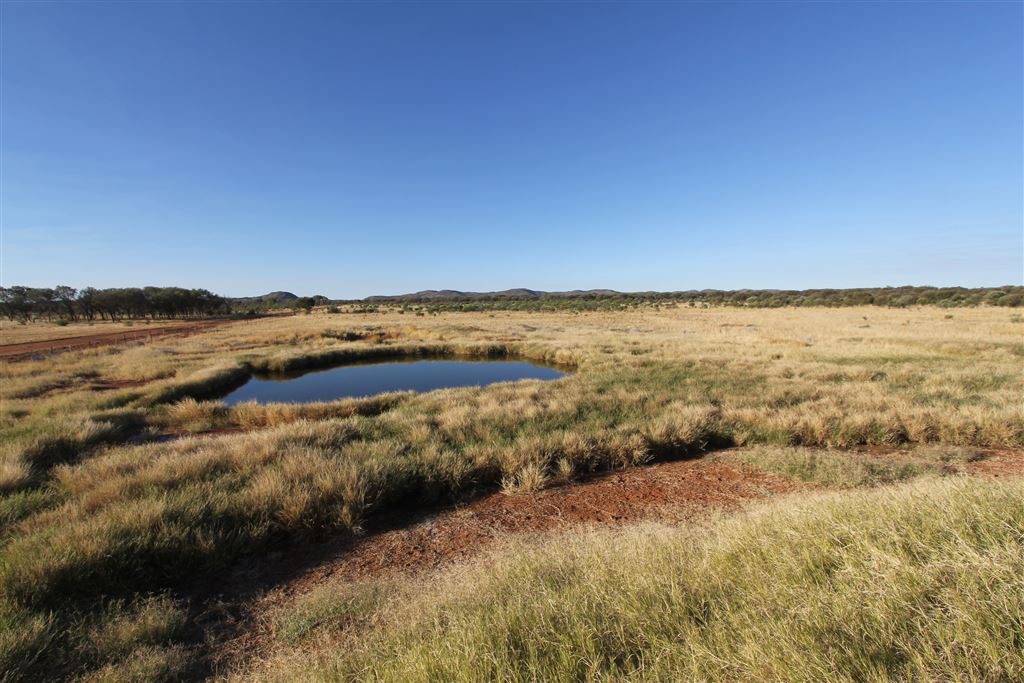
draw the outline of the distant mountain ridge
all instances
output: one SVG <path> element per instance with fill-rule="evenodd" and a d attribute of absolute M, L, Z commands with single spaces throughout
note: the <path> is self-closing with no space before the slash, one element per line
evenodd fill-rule
<path fill-rule="evenodd" d="M 233 297 L 230 301 L 240 304 L 252 304 L 261 303 L 269 305 L 279 305 L 285 303 L 290 302 L 299 298 L 296 294 L 286 291 L 274 291 L 263 295 L 246 297 Z"/>
<path fill-rule="evenodd" d="M 750 307 L 871 305 L 904 307 L 915 305 L 963 306 L 990 305 L 1013 307 L 1024 307 L 1024 286 L 1012 285 L 979 288 L 919 286 L 904 285 L 895 287 L 807 289 L 803 290 L 764 289 L 657 291 L 640 291 L 626 292 L 610 289 L 551 291 L 516 288 L 497 291 L 479 292 L 448 289 L 428 290 L 402 294 L 369 296 L 364 299 L 331 299 L 321 295 L 302 297 L 287 291 L 277 291 L 258 296 L 227 299 L 233 306 L 256 311 L 280 308 L 308 308 L 330 304 L 420 304 L 437 307 L 454 306 L 460 310 L 479 310 L 516 309 L 541 307 L 546 309 L 579 308 L 603 309 L 628 307 L 643 302 L 672 302 L 705 306 L 726 305 Z"/>
<path fill-rule="evenodd" d="M 868 305 L 899 307 L 918 305 L 961 306 L 991 305 L 1010 307 L 1024 307 L 1024 286 L 1014 285 L 969 288 L 957 286 L 945 287 L 904 285 L 899 287 L 831 288 L 797 290 L 779 289 L 763 289 L 659 291 L 624 292 L 608 289 L 545 291 L 520 288 L 489 292 L 477 292 L 454 290 L 425 290 L 413 293 L 387 296 L 371 296 L 361 301 L 368 303 L 415 303 L 439 306 L 455 305 L 461 310 L 493 310 L 507 307 L 516 309 L 539 307 L 554 310 L 568 307 L 602 309 L 627 307 L 644 301 L 676 303 L 705 306 L 723 305 L 771 308 L 785 306 L 845 306 Z"/>
<path fill-rule="evenodd" d="M 364 300 L 368 302 L 457 299 L 491 299 L 514 298 L 520 299 L 529 298 L 556 297 L 613 296 L 624 294 L 615 290 L 601 289 L 561 291 L 545 291 L 522 288 L 515 288 L 506 290 L 487 292 L 478 292 L 454 290 L 423 290 L 418 292 L 395 295 L 377 295 L 368 297 Z"/>

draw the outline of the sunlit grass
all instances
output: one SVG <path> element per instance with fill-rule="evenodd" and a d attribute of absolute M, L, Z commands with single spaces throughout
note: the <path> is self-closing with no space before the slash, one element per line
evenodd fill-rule
<path fill-rule="evenodd" d="M 28 676 L 85 671 L 162 671 L 179 653 L 180 642 L 146 642 L 105 659 L 77 647 L 107 621 L 103 606 L 114 600 L 128 610 L 186 577 L 207 577 L 272 547 L 360 529 L 370 516 L 400 505 L 414 508 L 503 488 L 516 496 L 598 472 L 741 445 L 750 464 L 829 486 L 877 485 L 944 470 L 950 463 L 926 458 L 886 465 L 836 450 L 860 446 L 936 445 L 945 449 L 1024 446 L 1024 376 L 1019 329 L 1001 309 L 964 309 L 951 321 L 938 309 L 901 310 L 867 309 L 671 310 L 571 314 L 503 313 L 415 317 L 386 314 L 358 316 L 358 325 L 336 314 L 233 323 L 193 337 L 67 353 L 47 360 L 0 364 L 0 629 L 5 667 Z M 389 358 L 407 354 L 521 357 L 572 367 L 573 375 L 553 382 L 527 382 L 300 405 L 225 405 L 215 398 L 257 370 L 311 368 L 342 361 Z M 154 435 L 233 431 L 163 443 L 144 441 Z"/>
<path fill-rule="evenodd" d="M 270 625 L 277 650 L 265 661 L 245 671 L 244 678 L 275 680 L 481 681 L 678 680 L 1017 680 L 1024 676 L 1024 545 L 1024 481 L 932 480 L 877 491 L 785 500 L 750 513 L 696 527 L 643 526 L 622 531 L 564 535 L 540 544 L 519 541 L 492 558 L 428 579 L 429 584 L 327 584 L 275 612 Z"/>
<path fill-rule="evenodd" d="M 928 475 L 938 476 L 957 473 L 959 467 L 986 458 L 983 452 L 968 448 L 941 446 L 924 446 L 911 450 L 879 456 L 864 452 L 797 448 L 756 447 L 728 452 L 716 457 L 725 462 L 739 462 L 775 473 L 828 487 L 849 488 L 890 484 Z"/>

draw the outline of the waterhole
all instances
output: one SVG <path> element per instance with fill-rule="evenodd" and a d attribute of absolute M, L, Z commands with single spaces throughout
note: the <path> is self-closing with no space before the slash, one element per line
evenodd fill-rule
<path fill-rule="evenodd" d="M 424 392 L 444 388 L 483 386 L 495 383 L 528 379 L 551 380 L 565 376 L 565 372 L 554 368 L 524 361 L 413 360 L 343 366 L 329 369 L 297 373 L 256 375 L 223 398 L 224 402 L 231 405 L 247 401 L 263 403 L 302 403 L 333 400 L 352 397 L 364 397 L 392 391 L 407 391 Z"/>

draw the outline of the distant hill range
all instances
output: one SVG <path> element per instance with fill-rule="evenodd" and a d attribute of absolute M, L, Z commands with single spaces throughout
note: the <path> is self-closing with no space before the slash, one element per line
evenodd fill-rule
<path fill-rule="evenodd" d="M 555 310 L 567 308 L 586 309 L 603 309 L 636 305 L 646 302 L 674 302 L 692 305 L 726 305 L 752 307 L 877 305 L 899 307 L 917 305 L 961 306 L 990 305 L 1014 307 L 1024 306 L 1024 287 L 1017 285 L 978 288 L 911 286 L 868 288 L 792 290 L 766 289 L 658 291 L 625 292 L 609 289 L 548 291 L 519 288 L 488 292 L 452 290 L 425 290 L 407 294 L 371 296 L 360 300 L 332 300 L 325 296 L 300 297 L 288 291 L 277 291 L 259 296 L 234 298 L 229 300 L 236 309 L 305 308 L 327 304 L 420 304 L 436 308 L 454 307 L 458 310 L 485 310 L 541 308 Z"/>
<path fill-rule="evenodd" d="M 622 292 L 609 289 L 558 291 L 544 291 L 521 288 L 490 292 L 476 292 L 453 290 L 427 290 L 399 295 L 366 297 L 365 303 L 417 303 L 437 307 L 456 306 L 460 310 L 495 310 L 507 307 L 518 309 L 536 307 L 554 310 L 566 308 L 601 309 L 630 306 L 646 302 L 671 302 L 707 306 L 724 305 L 749 307 L 873 305 L 902 307 L 916 305 L 960 306 L 989 305 L 1015 307 L 1024 306 L 1024 287 L 1017 285 L 979 288 L 912 286 L 865 288 L 789 290 L 774 289 L 704 290 Z"/>
<path fill-rule="evenodd" d="M 568 298 L 603 296 L 618 296 L 624 293 L 608 289 L 575 290 L 567 291 L 542 291 L 523 288 L 512 289 L 490 292 L 477 292 L 453 290 L 424 290 L 419 292 L 396 295 L 380 295 L 367 297 L 364 301 L 371 302 L 404 301 L 421 301 L 455 299 L 483 300 L 492 299 Z M 636 295 L 642 293 L 630 293 Z"/>
<path fill-rule="evenodd" d="M 286 305 L 299 298 L 296 294 L 285 291 L 275 291 L 260 296 L 244 297 L 236 297 L 229 299 L 233 303 L 239 305 L 268 306 L 272 307 Z"/>

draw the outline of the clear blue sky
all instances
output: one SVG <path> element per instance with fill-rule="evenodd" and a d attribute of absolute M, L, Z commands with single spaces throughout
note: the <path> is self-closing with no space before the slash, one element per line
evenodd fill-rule
<path fill-rule="evenodd" d="M 1024 279 L 1024 41 L 1024 11 L 1020 2 L 807 4 L 585 3 L 186 3 L 8 2 L 2 2 L 2 259 L 4 284 L 96 286 L 183 285 L 239 296 L 279 289 L 346 297 L 434 288 L 487 290 L 513 287 L 655 289 L 1021 284 Z"/>

